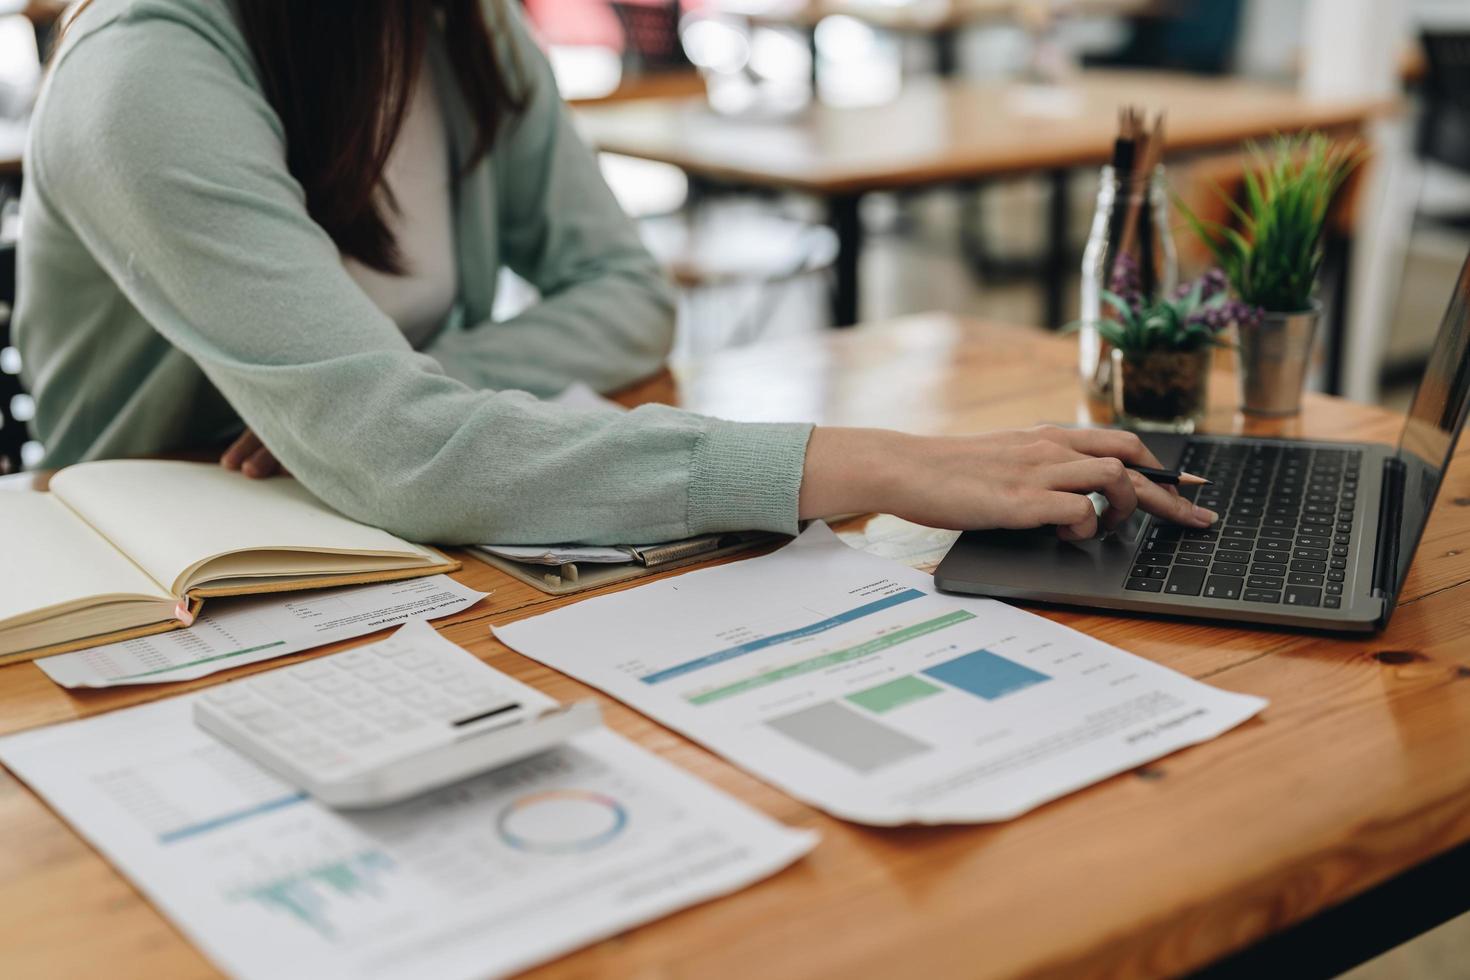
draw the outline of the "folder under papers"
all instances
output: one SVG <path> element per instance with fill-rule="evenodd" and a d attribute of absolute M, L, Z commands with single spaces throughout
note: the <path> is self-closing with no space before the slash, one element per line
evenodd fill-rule
<path fill-rule="evenodd" d="M 479 559 L 548 594 L 569 595 L 651 575 L 655 573 L 785 540 L 785 536 L 767 532 L 726 532 L 655 544 L 604 547 L 573 545 L 547 546 L 516 546 L 480 545 L 468 549 Z"/>

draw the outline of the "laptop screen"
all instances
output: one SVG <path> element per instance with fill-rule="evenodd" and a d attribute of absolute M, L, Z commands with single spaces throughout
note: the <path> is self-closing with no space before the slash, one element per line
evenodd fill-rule
<path fill-rule="evenodd" d="M 1398 457 L 1405 467 L 1404 512 L 1400 528 L 1399 562 L 1394 583 L 1394 593 L 1404 580 L 1440 483 L 1470 405 L 1470 257 L 1466 260 L 1441 325 L 1424 375 L 1417 389 L 1399 442 Z"/>

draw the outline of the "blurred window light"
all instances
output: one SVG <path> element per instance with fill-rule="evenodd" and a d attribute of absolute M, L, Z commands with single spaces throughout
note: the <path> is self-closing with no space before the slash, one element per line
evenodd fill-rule
<path fill-rule="evenodd" d="M 636 218 L 673 213 L 683 206 L 688 197 L 688 179 L 684 171 L 673 165 L 612 154 L 599 154 L 599 164 L 605 181 L 626 213 Z"/>
<path fill-rule="evenodd" d="M 749 65 L 752 71 L 760 77 L 777 83 L 808 84 L 811 74 L 811 53 L 809 47 L 797 32 L 782 29 L 758 28 L 752 34 Z"/>
<path fill-rule="evenodd" d="M 0 372 L 10 376 L 19 375 L 22 367 L 21 355 L 17 348 L 9 345 L 0 350 Z"/>
<path fill-rule="evenodd" d="M 715 17 L 695 16 L 687 19 L 681 29 L 681 39 L 686 55 L 695 66 L 703 70 L 723 74 L 733 74 L 743 70 L 751 59 L 751 45 L 744 29 L 735 22 Z"/>
<path fill-rule="evenodd" d="M 834 15 L 822 19 L 815 28 L 815 42 L 819 57 L 825 61 L 844 62 L 865 60 L 873 54 L 878 44 L 878 34 L 868 25 L 853 17 L 844 15 Z"/>
<path fill-rule="evenodd" d="M 33 439 L 22 444 L 21 449 L 21 459 L 23 468 L 30 469 L 39 465 L 44 455 L 44 446 Z"/>
<path fill-rule="evenodd" d="M 29 19 L 22 15 L 0 17 L 0 84 L 26 90 L 33 88 L 40 78 L 41 66 L 34 29 Z"/>
<path fill-rule="evenodd" d="M 558 90 L 564 99 L 569 100 L 601 98 L 611 94 L 619 88 L 622 80 L 622 58 L 618 52 L 608 47 L 592 45 L 552 45 L 547 52 Z"/>
<path fill-rule="evenodd" d="M 843 15 L 835 15 L 821 19 L 815 30 L 817 65 L 818 95 L 823 102 L 833 106 L 846 107 L 883 104 L 897 98 L 902 86 L 902 60 L 900 47 L 893 38 L 882 35 L 858 19 Z"/>
<path fill-rule="evenodd" d="M 22 393 L 11 397 L 9 414 L 12 419 L 22 422 L 28 421 L 34 416 L 35 406 L 34 401 L 30 395 Z"/>

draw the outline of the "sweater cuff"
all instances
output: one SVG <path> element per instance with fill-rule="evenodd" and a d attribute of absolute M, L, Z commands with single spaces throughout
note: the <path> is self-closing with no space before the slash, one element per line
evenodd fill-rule
<path fill-rule="evenodd" d="M 804 467 L 806 448 L 813 426 L 809 424 L 739 423 L 713 420 L 696 444 L 691 462 L 687 519 L 690 535 L 743 530 L 763 530 L 795 535 L 798 530 L 798 501 Z"/>

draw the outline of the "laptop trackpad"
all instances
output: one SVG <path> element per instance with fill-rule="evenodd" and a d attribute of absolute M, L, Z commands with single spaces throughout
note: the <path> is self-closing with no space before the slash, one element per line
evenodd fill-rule
<path fill-rule="evenodd" d="M 963 592 L 1055 594 L 1086 594 L 1112 590 L 1122 585 L 1148 522 L 1146 515 L 1136 513 L 1107 536 L 1080 541 L 1063 541 L 1056 536 L 1055 526 L 1019 531 L 995 530 L 965 532 L 934 573 L 940 588 Z"/>

